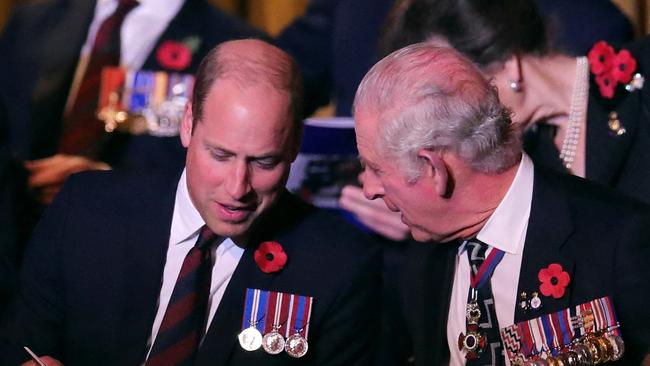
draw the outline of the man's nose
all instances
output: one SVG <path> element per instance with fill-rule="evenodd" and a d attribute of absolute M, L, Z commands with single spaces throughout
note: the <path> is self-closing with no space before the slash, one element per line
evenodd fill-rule
<path fill-rule="evenodd" d="M 360 176 L 360 181 L 362 182 L 363 190 L 364 194 L 367 199 L 372 200 L 383 197 L 384 193 L 383 186 L 379 180 L 375 175 L 371 173 L 364 169 Z"/>
<path fill-rule="evenodd" d="M 237 199 L 241 199 L 247 195 L 251 190 L 250 178 L 250 174 L 248 165 L 244 162 L 236 162 L 230 173 L 226 179 L 226 191 L 232 198 Z"/>

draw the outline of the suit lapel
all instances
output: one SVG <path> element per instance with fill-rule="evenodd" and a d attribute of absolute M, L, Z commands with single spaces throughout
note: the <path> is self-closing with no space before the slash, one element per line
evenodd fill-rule
<path fill-rule="evenodd" d="M 572 218 L 567 196 L 563 191 L 554 189 L 549 177 L 536 168 L 531 211 L 526 237 L 518 287 L 517 305 L 515 309 L 515 323 L 568 307 L 570 303 L 572 284 L 568 286 L 564 295 L 558 299 L 542 295 L 538 275 L 539 271 L 553 263 L 560 264 L 565 271 L 573 278 L 574 261 L 562 254 L 561 249 L 570 237 L 573 231 Z M 530 299 L 531 292 L 538 292 L 543 306 L 538 310 L 530 310 L 524 311 L 519 305 L 519 295 L 525 292 Z"/>
<path fill-rule="evenodd" d="M 127 231 L 127 238 L 131 238 L 125 245 L 124 249 L 133 254 L 126 256 L 129 260 L 125 267 L 130 276 L 126 285 L 127 297 L 132 308 L 132 319 L 128 324 L 124 324 L 124 331 L 132 342 L 119 351 L 124 353 L 124 364 L 139 364 L 144 361 L 147 342 L 150 336 L 153 322 L 157 311 L 167 251 L 175 201 L 175 194 L 179 175 L 172 175 L 158 194 L 150 194 L 159 200 L 148 199 L 133 215 L 130 226 Z"/>
<path fill-rule="evenodd" d="M 625 165 L 621 162 L 626 159 L 634 136 L 635 136 L 641 114 L 640 92 L 629 93 L 622 90 L 624 100 L 615 99 L 608 101 L 599 96 L 597 85 L 593 81 L 590 87 L 591 91 L 588 107 L 586 145 L 587 155 L 586 164 L 586 176 L 590 179 L 611 187 L 615 182 L 620 169 Z M 614 111 L 617 113 L 619 121 L 626 132 L 620 135 L 611 130 L 608 124 L 609 114 Z"/>

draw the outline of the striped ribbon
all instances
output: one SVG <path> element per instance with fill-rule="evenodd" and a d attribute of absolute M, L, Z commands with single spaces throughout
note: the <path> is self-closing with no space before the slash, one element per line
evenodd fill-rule
<path fill-rule="evenodd" d="M 473 271 L 470 271 L 471 280 L 470 284 L 472 288 L 479 289 L 488 281 L 497 265 L 498 265 L 505 253 L 497 248 L 491 247 L 490 246 L 491 250 L 487 257 L 483 262 L 479 268 L 476 274 L 473 274 Z"/>
<path fill-rule="evenodd" d="M 246 299 L 244 313 L 242 323 L 242 330 L 254 325 L 263 335 L 271 332 L 275 326 L 280 334 L 287 337 L 297 333 L 308 340 L 309 327 L 313 302 L 313 297 L 249 288 L 246 293 Z"/>
<path fill-rule="evenodd" d="M 618 320 L 610 298 L 607 296 L 572 307 L 515 324 L 501 329 L 501 335 L 508 358 L 512 360 L 522 356 L 524 360 L 541 353 L 546 352 L 556 356 L 562 348 L 569 345 L 576 339 L 590 333 L 609 331 L 615 335 L 621 336 L 620 328 L 618 328 Z"/>

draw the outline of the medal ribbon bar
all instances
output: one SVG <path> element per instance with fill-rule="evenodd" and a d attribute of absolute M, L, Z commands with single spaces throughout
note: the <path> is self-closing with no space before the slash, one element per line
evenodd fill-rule
<path fill-rule="evenodd" d="M 607 334 L 620 337 L 621 335 L 617 318 L 610 298 L 607 296 L 556 312 L 518 323 L 501 329 L 500 333 L 506 350 L 507 356 L 510 360 L 528 360 L 544 353 L 549 354 L 554 357 L 562 353 L 565 348 L 580 339 L 588 335 Z"/>

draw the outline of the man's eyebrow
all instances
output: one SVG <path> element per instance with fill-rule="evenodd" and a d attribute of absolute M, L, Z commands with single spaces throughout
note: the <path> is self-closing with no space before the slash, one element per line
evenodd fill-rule
<path fill-rule="evenodd" d="M 267 153 L 257 156 L 247 156 L 246 159 L 249 160 L 258 160 L 277 159 L 283 157 L 283 151 L 277 152 L 271 152 Z M 229 155 L 236 155 L 238 154 L 225 148 L 217 145 L 209 144 L 211 143 L 206 143 L 207 148 L 211 150 L 220 152 Z"/>
<path fill-rule="evenodd" d="M 207 148 L 213 151 L 216 151 L 224 153 L 230 155 L 236 155 L 236 153 L 227 149 L 223 147 L 206 142 L 205 145 Z"/>

